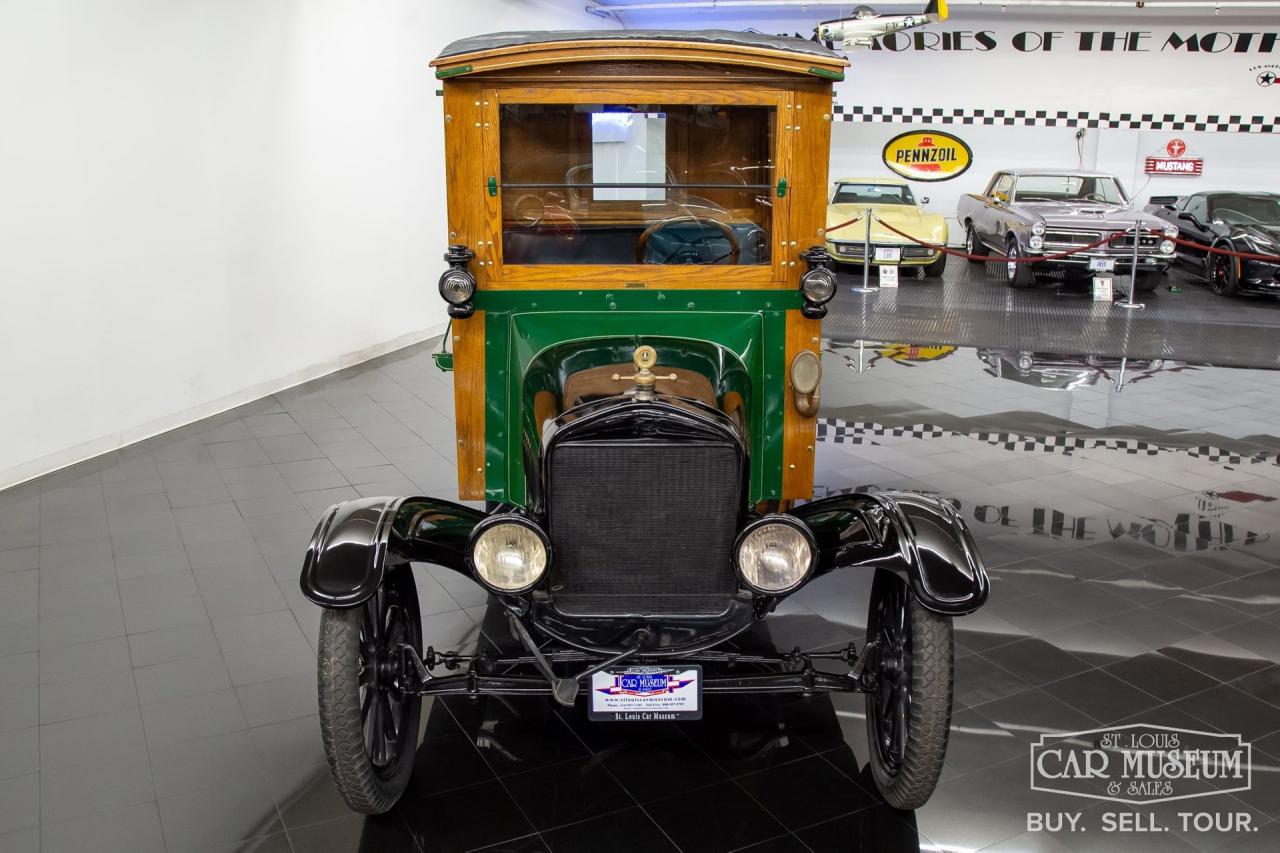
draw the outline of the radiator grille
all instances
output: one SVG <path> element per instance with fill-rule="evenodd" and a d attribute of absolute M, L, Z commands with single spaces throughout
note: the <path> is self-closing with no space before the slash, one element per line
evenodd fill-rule
<path fill-rule="evenodd" d="M 568 615 L 691 615 L 722 613 L 739 587 L 731 560 L 740 499 L 740 454 L 732 444 L 714 442 L 647 444 L 623 442 L 591 441 L 563 443 L 552 450 L 549 470 L 548 528 L 554 551 L 550 590 L 557 610 Z"/>

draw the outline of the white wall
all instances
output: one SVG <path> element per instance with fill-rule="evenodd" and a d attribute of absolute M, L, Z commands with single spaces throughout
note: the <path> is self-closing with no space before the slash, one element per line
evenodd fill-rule
<path fill-rule="evenodd" d="M 6 0 L 0 7 L 0 317 L 0 488 L 437 333 L 446 319 L 434 286 L 445 244 L 441 111 L 428 61 L 451 39 L 497 29 L 614 27 L 585 13 L 579 0 L 475 0 L 462 4 L 423 0 Z"/>

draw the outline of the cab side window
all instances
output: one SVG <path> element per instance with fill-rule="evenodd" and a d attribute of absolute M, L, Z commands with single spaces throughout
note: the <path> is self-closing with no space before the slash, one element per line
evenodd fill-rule
<path fill-rule="evenodd" d="M 1013 176 L 1008 174 L 1002 174 L 995 181 L 989 194 L 993 200 L 1002 201 L 1007 201 L 1011 198 L 1014 182 Z"/>
<path fill-rule="evenodd" d="M 1186 212 L 1194 216 L 1197 221 L 1205 224 L 1208 220 L 1208 206 L 1206 197 L 1202 195 L 1191 196 L 1186 207 Z"/>

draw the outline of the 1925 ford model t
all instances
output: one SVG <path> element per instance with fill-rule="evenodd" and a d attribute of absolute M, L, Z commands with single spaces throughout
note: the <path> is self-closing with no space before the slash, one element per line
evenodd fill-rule
<path fill-rule="evenodd" d="M 319 698 L 324 743 L 336 783 L 351 808 L 372 814 L 390 809 L 407 785 L 416 749 L 422 696 L 545 694 L 598 720 L 697 719 L 706 693 L 865 692 L 872 774 L 889 804 L 919 807 L 936 785 L 947 742 L 953 675 L 952 615 L 974 611 L 988 596 L 987 578 L 972 538 L 950 503 L 914 493 L 852 494 L 811 501 L 821 362 L 821 319 L 837 285 L 823 249 L 832 80 L 843 78 L 844 59 L 812 41 L 723 32 L 503 33 L 454 43 L 434 62 L 444 87 L 450 249 L 439 285 L 452 319 L 452 350 L 438 360 L 454 372 L 459 493 L 487 510 L 422 496 L 353 500 L 328 509 L 312 537 L 301 577 L 302 591 L 321 607 Z M 836 652 L 744 655 L 727 645 L 792 593 L 830 571 L 874 572 L 866 642 Z M 412 562 L 435 563 L 475 579 L 507 614 L 522 649 L 507 657 L 423 650 Z M 821 671 L 813 660 L 838 661 L 840 673 Z"/>

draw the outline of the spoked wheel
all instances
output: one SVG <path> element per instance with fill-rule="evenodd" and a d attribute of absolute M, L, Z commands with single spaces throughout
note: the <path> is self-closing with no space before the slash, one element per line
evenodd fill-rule
<path fill-rule="evenodd" d="M 877 571 L 872 587 L 867 641 L 877 643 L 871 669 L 875 683 L 865 697 L 871 771 L 881 795 L 891 806 L 906 810 L 919 808 L 929 799 L 938 781 L 946 752 L 952 701 L 953 671 L 953 637 L 951 619 L 928 611 L 911 595 L 905 582 L 891 572 Z"/>
<path fill-rule="evenodd" d="M 406 643 L 421 655 L 421 624 L 416 589 L 409 566 L 389 570 L 379 591 L 359 608 L 325 610 L 322 615 L 319 645 L 319 713 L 324 745 L 333 778 L 345 802 L 353 810 L 367 814 L 380 814 L 392 808 L 408 784 L 416 752 L 422 697 L 406 690 L 413 667 L 401 649 Z"/>

